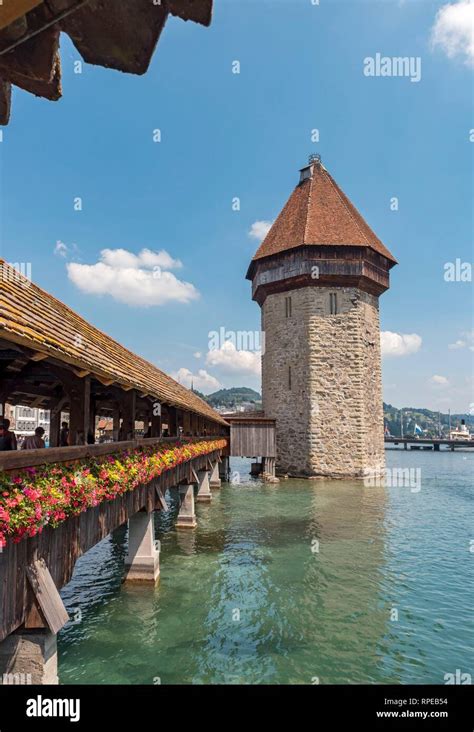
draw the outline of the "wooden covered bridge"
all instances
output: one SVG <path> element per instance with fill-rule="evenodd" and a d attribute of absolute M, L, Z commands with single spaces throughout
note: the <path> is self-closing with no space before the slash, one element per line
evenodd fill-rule
<path fill-rule="evenodd" d="M 57 679 L 56 633 L 69 620 L 58 591 L 70 580 L 78 558 L 120 525 L 129 522 L 129 544 L 125 570 L 126 581 L 156 581 L 159 573 L 159 550 L 154 539 L 153 512 L 167 509 L 165 491 L 175 487 L 181 499 L 176 528 L 191 529 L 196 526 L 194 500 L 208 502 L 212 499 L 211 488 L 220 488 L 220 476 L 227 470 L 229 424 L 205 402 L 144 359 L 134 355 L 0 259 L 0 400 L 4 413 L 5 403 L 36 407 L 50 411 L 50 448 L 0 452 L 0 679 L 9 684 L 27 679 L 33 683 L 54 683 Z M 97 416 L 113 419 L 113 442 L 87 445 L 87 435 L 93 434 Z M 70 430 L 69 446 L 58 447 L 60 421 L 67 416 Z M 137 422 L 150 437 L 136 439 Z"/>

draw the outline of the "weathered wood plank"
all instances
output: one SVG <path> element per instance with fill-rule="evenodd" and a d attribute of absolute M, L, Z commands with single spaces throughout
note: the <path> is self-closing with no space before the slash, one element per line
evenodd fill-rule
<path fill-rule="evenodd" d="M 11 23 L 42 3 L 44 0 L 3 0 L 3 2 L 0 6 L 0 30 L 6 27 Z"/>
<path fill-rule="evenodd" d="M 230 455 L 234 456 L 245 457 L 261 456 L 262 457 L 276 457 L 275 427 L 274 423 L 262 422 L 249 423 L 237 421 L 231 423 Z"/>
<path fill-rule="evenodd" d="M 25 567 L 27 576 L 39 606 L 52 633 L 57 633 L 68 622 L 69 617 L 63 603 L 52 577 L 44 560 L 39 558 L 32 565 Z"/>

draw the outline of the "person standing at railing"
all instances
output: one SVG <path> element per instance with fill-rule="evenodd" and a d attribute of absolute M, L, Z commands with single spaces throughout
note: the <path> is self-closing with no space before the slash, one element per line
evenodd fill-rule
<path fill-rule="evenodd" d="M 67 422 L 63 421 L 61 425 L 59 444 L 60 447 L 67 447 L 69 444 L 69 427 Z"/>
<path fill-rule="evenodd" d="M 11 436 L 11 434 L 3 421 L 0 425 L 0 451 L 9 451 L 14 450 L 13 443 Z"/>
<path fill-rule="evenodd" d="M 45 431 L 42 427 L 37 427 L 33 436 L 26 437 L 22 445 L 22 450 L 39 449 L 45 448 L 45 442 L 43 438 Z"/>
<path fill-rule="evenodd" d="M 1 423 L 11 443 L 11 447 L 7 447 L 2 449 L 14 450 L 18 450 L 17 440 L 16 436 L 14 432 L 10 430 L 10 420 L 5 418 Z"/>

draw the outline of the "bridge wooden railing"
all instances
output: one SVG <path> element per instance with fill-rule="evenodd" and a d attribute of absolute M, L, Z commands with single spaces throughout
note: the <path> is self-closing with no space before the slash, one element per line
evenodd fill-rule
<path fill-rule="evenodd" d="M 62 463 L 85 459 L 97 456 L 102 456 L 136 448 L 176 442 L 190 443 L 208 440 L 227 439 L 221 435 L 203 435 L 190 437 L 176 437 L 144 438 L 132 440 L 89 445 L 10 451 L 0 453 L 0 471 L 17 470 L 24 468 L 59 462 Z"/>

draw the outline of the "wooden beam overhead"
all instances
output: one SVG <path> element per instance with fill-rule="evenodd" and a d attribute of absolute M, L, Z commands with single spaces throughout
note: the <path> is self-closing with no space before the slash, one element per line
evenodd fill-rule
<path fill-rule="evenodd" d="M 4 0 L 0 5 L 0 29 L 7 27 L 9 25 L 16 20 L 20 18 L 34 8 L 43 3 L 43 0 Z"/>
<path fill-rule="evenodd" d="M 82 369 L 84 370 L 73 370 L 73 372 L 77 377 L 82 379 L 83 378 L 87 376 L 91 373 L 90 370 Z"/>
<path fill-rule="evenodd" d="M 113 379 L 100 376 L 97 374 L 93 373 L 92 375 L 94 379 L 95 379 L 105 386 L 109 386 L 115 383 L 115 380 Z"/>
<path fill-rule="evenodd" d="M 36 352 L 32 354 L 29 357 L 30 360 L 35 362 L 39 362 L 48 358 L 48 354 L 43 352 Z"/>

